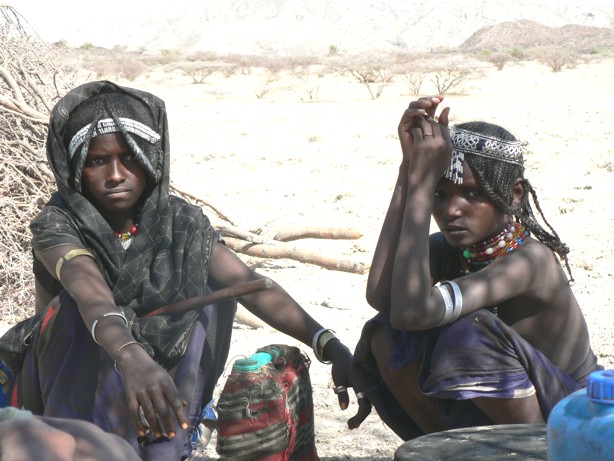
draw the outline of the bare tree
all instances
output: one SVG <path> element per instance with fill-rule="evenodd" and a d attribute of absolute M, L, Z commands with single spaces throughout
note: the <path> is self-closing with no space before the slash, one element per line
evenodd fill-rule
<path fill-rule="evenodd" d="M 495 53 L 490 53 L 485 56 L 484 60 L 494 65 L 497 70 L 500 71 L 503 69 L 506 64 L 514 59 L 511 55 L 505 52 L 493 52 Z"/>
<path fill-rule="evenodd" d="M 194 84 L 203 84 L 208 77 L 217 72 L 220 71 L 220 66 L 213 64 L 205 62 L 191 62 L 189 63 L 176 64 L 176 68 L 180 70 L 190 77 Z"/>
<path fill-rule="evenodd" d="M 565 67 L 569 68 L 573 68 L 577 65 L 578 57 L 576 53 L 561 47 L 549 46 L 551 47 L 541 47 L 534 50 L 533 55 L 542 63 L 546 65 L 554 72 L 561 72 Z"/>
<path fill-rule="evenodd" d="M 367 89 L 373 101 L 381 96 L 383 90 L 393 81 L 394 73 L 391 69 L 391 60 L 383 57 L 372 55 L 362 55 L 344 59 L 339 63 L 342 73 L 349 74 Z"/>
<path fill-rule="evenodd" d="M 430 71 L 431 76 L 430 80 L 434 85 L 439 94 L 446 94 L 457 87 L 462 83 L 471 77 L 474 77 L 480 73 L 480 69 L 479 62 L 467 59 L 461 56 L 440 56 L 434 64 Z"/>
<path fill-rule="evenodd" d="M 407 71 L 400 73 L 401 78 L 403 79 L 410 91 L 414 95 L 419 95 L 421 90 L 422 85 L 424 81 L 428 75 L 428 72 L 417 70 L 412 71 L 408 69 Z"/>
<path fill-rule="evenodd" d="M 449 68 L 441 68 L 434 71 L 431 81 L 435 86 L 439 94 L 446 94 L 452 88 L 456 86 L 467 78 L 471 74 L 468 70 Z"/>

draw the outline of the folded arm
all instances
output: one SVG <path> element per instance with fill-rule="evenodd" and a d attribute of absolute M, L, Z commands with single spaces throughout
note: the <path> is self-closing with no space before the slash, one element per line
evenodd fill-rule
<path fill-rule="evenodd" d="M 159 435 L 166 434 L 172 437 L 176 433 L 175 420 L 185 429 L 188 424 L 184 405 L 171 378 L 166 371 L 155 362 L 135 340 L 120 313 L 116 305 L 111 291 L 92 257 L 83 254 L 67 259 L 67 254 L 80 249 L 70 245 L 63 245 L 43 251 L 38 251 L 34 254 L 60 282 L 76 303 L 86 326 L 92 333 L 93 338 L 111 356 L 122 375 L 127 399 L 133 421 L 140 434 L 144 435 L 146 430 L 140 416 L 141 409 L 152 430 Z"/>

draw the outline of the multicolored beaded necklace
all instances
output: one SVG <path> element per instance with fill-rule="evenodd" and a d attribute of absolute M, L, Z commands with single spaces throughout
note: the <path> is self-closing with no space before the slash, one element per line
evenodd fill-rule
<path fill-rule="evenodd" d="M 513 251 L 523 244 L 529 235 L 528 229 L 519 223 L 510 220 L 506 226 L 500 232 L 486 240 L 475 244 L 470 247 L 463 250 L 462 256 L 465 273 L 474 272 L 489 264 L 498 257 Z"/>
<path fill-rule="evenodd" d="M 123 233 L 115 232 L 115 237 L 117 238 L 124 249 L 128 249 L 138 231 L 138 224 L 134 224 L 130 229 L 129 232 Z"/>

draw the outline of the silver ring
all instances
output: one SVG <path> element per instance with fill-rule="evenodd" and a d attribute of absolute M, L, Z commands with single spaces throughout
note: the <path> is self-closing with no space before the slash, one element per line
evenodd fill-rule
<path fill-rule="evenodd" d="M 366 397 L 365 393 L 361 392 L 356 392 L 356 397 L 358 400 L 365 399 Z"/>
<path fill-rule="evenodd" d="M 337 394 L 343 393 L 347 392 L 347 387 L 345 386 L 336 386 L 334 389 L 334 393 Z"/>
<path fill-rule="evenodd" d="M 423 137 L 432 136 L 434 136 L 433 133 L 427 133 L 423 134 Z"/>

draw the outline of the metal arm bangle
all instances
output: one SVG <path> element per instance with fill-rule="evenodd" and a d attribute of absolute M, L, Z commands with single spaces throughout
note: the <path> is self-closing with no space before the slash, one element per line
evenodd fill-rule
<path fill-rule="evenodd" d="M 436 326 L 442 326 L 456 321 L 460 316 L 463 303 L 461 290 L 457 283 L 453 281 L 445 281 L 435 285 L 441 294 L 445 304 L 445 309 L 443 318 Z M 451 288 L 454 296 L 453 300 L 447 285 Z"/>
<path fill-rule="evenodd" d="M 108 313 L 104 313 L 101 320 L 102 320 L 107 317 L 114 316 L 116 316 L 122 318 L 126 325 L 127 326 L 128 326 L 128 322 L 126 318 L 122 313 L 118 312 L 110 312 Z M 92 324 L 91 329 L 91 335 L 93 339 L 96 344 L 100 345 L 96 337 L 96 328 L 98 324 L 99 320 L 100 319 L 96 319 Z"/>
<path fill-rule="evenodd" d="M 129 341 L 118 348 L 118 352 L 120 352 L 125 348 L 130 345 L 137 345 L 141 347 L 147 352 L 147 350 L 143 344 L 137 341 Z M 118 368 L 117 367 L 117 361 L 114 361 L 114 367 L 117 373 L 121 374 Z"/>
<path fill-rule="evenodd" d="M 89 251 L 85 249 L 79 248 L 69 250 L 64 256 L 60 257 L 56 263 L 55 271 L 57 280 L 61 282 L 60 274 L 61 276 L 61 270 L 63 263 L 69 261 L 75 257 L 82 255 L 92 257 L 90 258 L 95 259 L 93 254 Z"/>
<path fill-rule="evenodd" d="M 460 288 L 456 282 L 452 281 L 445 282 L 452 288 L 454 296 L 454 319 L 451 321 L 455 321 L 460 315 L 462 310 L 463 302 L 462 294 Z"/>
<path fill-rule="evenodd" d="M 437 283 L 435 286 L 438 290 L 444 302 L 444 311 L 443 316 L 441 320 L 437 325 L 438 327 L 449 323 L 454 311 L 454 304 L 450 293 L 447 287 L 442 283 Z"/>
<path fill-rule="evenodd" d="M 336 338 L 334 331 L 326 328 L 321 328 L 323 329 L 317 331 L 312 340 L 312 347 L 315 357 L 321 362 L 325 364 L 329 364 L 333 362 L 324 360 L 323 355 L 324 348 L 327 343 L 331 340 Z"/>

